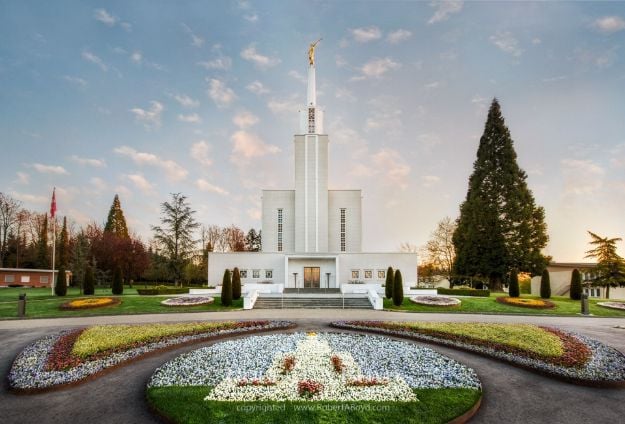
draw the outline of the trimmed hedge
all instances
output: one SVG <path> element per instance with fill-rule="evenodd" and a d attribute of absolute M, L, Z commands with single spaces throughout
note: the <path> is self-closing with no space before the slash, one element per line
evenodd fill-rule
<path fill-rule="evenodd" d="M 185 294 L 189 292 L 189 288 L 184 287 L 167 287 L 161 286 L 163 287 L 147 288 L 137 288 L 137 293 L 140 295 L 160 295 L 181 294 Z"/>
<path fill-rule="evenodd" d="M 447 295 L 465 296 L 484 297 L 490 297 L 490 290 L 486 289 L 452 289 L 438 288 L 437 291 L 438 294 Z"/>

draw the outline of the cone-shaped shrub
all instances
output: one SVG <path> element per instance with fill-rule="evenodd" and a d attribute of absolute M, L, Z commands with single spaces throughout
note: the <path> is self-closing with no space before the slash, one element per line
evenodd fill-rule
<path fill-rule="evenodd" d="M 236 300 L 241 298 L 241 281 L 240 272 L 238 268 L 239 267 L 235 267 L 232 274 L 232 300 Z"/>
<path fill-rule="evenodd" d="M 390 300 L 393 296 L 393 291 L 394 273 L 393 269 L 390 265 L 387 270 L 386 276 L 385 289 L 385 297 Z"/>
<path fill-rule="evenodd" d="M 120 295 L 123 294 L 123 279 L 121 267 L 117 266 L 115 269 L 113 277 L 112 288 L 112 294 L 116 295 Z"/>
<path fill-rule="evenodd" d="M 221 301 L 222 306 L 231 306 L 232 302 L 232 284 L 231 273 L 229 269 L 226 269 L 224 273 L 222 284 Z"/>
<path fill-rule="evenodd" d="M 83 294 L 86 295 L 93 295 L 94 293 L 94 277 L 92 268 L 88 265 L 85 270 L 83 286 Z"/>
<path fill-rule="evenodd" d="M 550 277 L 549 273 L 547 269 L 545 269 L 542 273 L 541 279 L 540 290 L 540 294 L 541 298 L 545 299 L 549 299 L 551 296 Z"/>
<path fill-rule="evenodd" d="M 401 272 L 399 269 L 394 272 L 393 291 L 393 302 L 395 306 L 400 306 L 403 302 L 404 295 L 403 292 L 403 282 Z"/>
<path fill-rule="evenodd" d="M 574 269 L 572 273 L 571 279 L 570 290 L 570 298 L 573 300 L 580 300 L 582 293 L 582 287 L 581 274 L 578 269 Z"/>
<path fill-rule="evenodd" d="M 55 290 L 55 294 L 58 296 L 65 296 L 67 293 L 66 275 L 64 267 L 61 265 L 59 268 L 56 281 Z"/>
<path fill-rule="evenodd" d="M 519 297 L 520 293 L 519 283 L 518 278 L 518 270 L 515 268 L 513 268 L 510 273 L 509 292 L 509 296 L 512 297 Z"/>

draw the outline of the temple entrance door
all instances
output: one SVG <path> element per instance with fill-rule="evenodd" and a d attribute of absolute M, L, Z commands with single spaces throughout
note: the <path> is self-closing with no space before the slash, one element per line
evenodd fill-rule
<path fill-rule="evenodd" d="M 304 288 L 320 288 L 320 267 L 304 267 Z"/>

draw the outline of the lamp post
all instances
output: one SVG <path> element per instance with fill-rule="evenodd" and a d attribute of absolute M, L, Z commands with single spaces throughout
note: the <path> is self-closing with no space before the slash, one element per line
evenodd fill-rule
<path fill-rule="evenodd" d="M 295 288 L 296 288 L 298 293 L 299 293 L 299 288 L 297 286 L 297 277 L 298 273 L 296 272 L 293 273 L 294 278 L 294 282 Z"/>
<path fill-rule="evenodd" d="M 330 278 L 331 274 L 332 273 L 328 272 L 326 273 L 327 279 L 326 292 L 329 288 Z"/>

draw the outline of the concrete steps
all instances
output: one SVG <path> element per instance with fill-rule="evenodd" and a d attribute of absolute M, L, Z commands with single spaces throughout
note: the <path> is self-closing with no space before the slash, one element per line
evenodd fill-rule
<path fill-rule="evenodd" d="M 264 297 L 261 295 L 254 305 L 254 309 L 344 309 L 372 309 L 372 305 L 366 297 L 347 297 L 343 298 L 339 296 L 307 297 L 284 296 L 284 298 L 272 296 L 273 297 Z"/>

